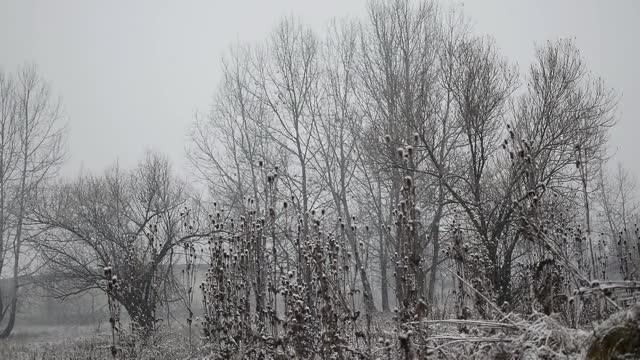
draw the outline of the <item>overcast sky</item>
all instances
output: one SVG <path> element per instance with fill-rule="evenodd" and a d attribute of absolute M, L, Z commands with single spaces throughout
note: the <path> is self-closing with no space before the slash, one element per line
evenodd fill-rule
<path fill-rule="evenodd" d="M 0 68 L 10 72 L 22 63 L 35 63 L 56 94 L 61 97 L 70 131 L 69 158 L 64 170 L 66 174 L 73 174 L 83 167 L 97 172 L 118 160 L 124 167 L 135 164 L 147 148 L 157 150 L 169 155 L 178 169 L 185 169 L 184 148 L 195 111 L 207 111 L 220 76 L 220 58 L 231 43 L 238 41 L 261 41 L 282 16 L 293 15 L 320 30 L 333 17 L 364 16 L 366 0 L 314 0 L 102 1 L 0 0 Z M 640 145 L 638 117 L 640 113 L 640 1 L 630 0 L 560 0 L 468 0 L 461 2 L 476 32 L 493 36 L 505 56 L 525 68 L 533 57 L 534 44 L 560 37 L 574 37 L 591 70 L 622 95 L 618 108 L 619 124 L 611 135 L 611 150 L 636 176 L 640 175 Z"/>

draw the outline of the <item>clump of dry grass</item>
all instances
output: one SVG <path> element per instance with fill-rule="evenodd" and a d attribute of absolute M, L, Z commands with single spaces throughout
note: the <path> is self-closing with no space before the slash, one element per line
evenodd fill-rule
<path fill-rule="evenodd" d="M 624 358 L 640 358 L 640 305 L 635 305 L 627 310 L 616 313 L 596 328 L 590 338 L 590 344 L 586 358 L 592 360 Z"/>

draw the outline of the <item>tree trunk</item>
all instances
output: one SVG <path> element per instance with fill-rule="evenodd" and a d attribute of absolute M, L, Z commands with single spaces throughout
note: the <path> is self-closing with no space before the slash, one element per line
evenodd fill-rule
<path fill-rule="evenodd" d="M 427 296 L 428 312 L 432 314 L 432 309 L 434 301 L 435 284 L 437 279 L 437 269 L 439 261 L 440 243 L 439 239 L 440 231 L 439 224 L 442 216 L 444 205 L 444 186 L 440 183 L 438 191 L 438 207 L 434 216 L 431 232 L 431 240 L 433 243 L 433 249 L 431 270 L 429 283 Z"/>
<path fill-rule="evenodd" d="M 347 202 L 346 197 L 342 196 L 341 200 L 344 213 L 347 219 L 348 230 L 346 231 L 348 240 L 351 245 L 355 260 L 358 274 L 360 274 L 363 290 L 365 306 L 368 313 L 377 312 L 373 299 L 371 287 L 365 270 L 361 260 L 356 234 L 352 227 L 352 221 Z M 343 189 L 346 189 L 343 181 Z"/>
<path fill-rule="evenodd" d="M 386 236 L 381 229 L 380 234 L 379 242 L 380 262 L 380 266 L 381 284 L 380 282 L 381 289 L 381 293 L 382 311 L 389 311 L 388 283 L 387 282 L 387 265 L 388 267 L 387 261 L 386 244 L 384 240 Z"/>
<path fill-rule="evenodd" d="M 13 295 L 13 297 L 9 306 L 9 319 L 5 327 L 0 334 L 0 339 L 7 338 L 11 333 L 14 327 L 16 318 L 17 306 L 17 297 L 18 281 L 14 278 L 13 286 L 16 292 Z"/>
<path fill-rule="evenodd" d="M 155 318 L 153 308 L 147 304 L 143 304 L 137 301 L 127 302 L 123 304 L 129 315 L 132 329 L 140 334 L 143 340 L 146 340 L 153 332 L 155 328 Z"/>
<path fill-rule="evenodd" d="M 386 233 L 387 229 L 384 228 L 385 224 L 382 214 L 382 201 L 381 182 L 380 178 L 377 178 L 378 205 L 377 208 L 379 239 L 379 257 L 381 281 L 380 285 L 381 287 L 381 293 L 382 311 L 389 311 L 388 283 L 387 264 L 388 259 L 387 256 L 387 243 L 385 240 L 387 236 Z"/>

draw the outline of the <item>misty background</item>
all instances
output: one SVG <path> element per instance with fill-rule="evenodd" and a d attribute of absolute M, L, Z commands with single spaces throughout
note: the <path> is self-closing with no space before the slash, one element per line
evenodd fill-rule
<path fill-rule="evenodd" d="M 188 174 L 189 170 L 184 154 L 187 135 L 197 112 L 207 112 L 221 75 L 220 59 L 233 43 L 260 42 L 283 16 L 292 15 L 317 30 L 322 30 L 333 17 L 362 17 L 366 11 L 366 0 L 188 1 L 26 1 L 0 1 L 0 66 L 8 72 L 25 63 L 37 64 L 40 74 L 51 84 L 53 94 L 60 97 L 69 130 L 67 161 L 63 168 L 63 175 L 74 176 L 82 169 L 99 172 L 117 160 L 123 167 L 132 167 L 149 148 L 166 154 L 180 174 Z M 636 103 L 640 95 L 639 47 L 637 37 L 640 32 L 640 3 L 633 0 L 606 1 L 590 0 L 552 1 L 469 0 L 443 3 L 460 5 L 473 26 L 474 33 L 493 36 L 503 57 L 517 63 L 521 72 L 526 72 L 535 52 L 534 45 L 559 38 L 573 38 L 594 75 L 604 78 L 607 87 L 615 89 L 620 98 L 617 109 L 618 125 L 611 129 L 610 153 L 615 157 L 609 166 L 622 162 L 636 178 L 640 173 L 640 164 L 635 157 L 639 151 L 637 118 L 640 112 Z"/>

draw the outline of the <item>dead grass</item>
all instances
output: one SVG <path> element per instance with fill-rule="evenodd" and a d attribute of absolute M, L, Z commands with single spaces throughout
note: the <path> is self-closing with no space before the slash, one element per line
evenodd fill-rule
<path fill-rule="evenodd" d="M 111 359 L 111 339 L 109 329 L 109 324 L 103 324 L 98 332 L 96 326 L 24 326 L 16 330 L 9 339 L 0 342 L 0 359 L 23 360 L 94 360 Z M 197 358 L 204 359 L 210 351 L 196 341 L 190 347 L 186 330 L 179 326 L 170 329 L 166 328 L 161 329 L 147 344 L 143 344 L 130 338 L 122 337 L 117 359 L 166 360 L 176 360 Z"/>

